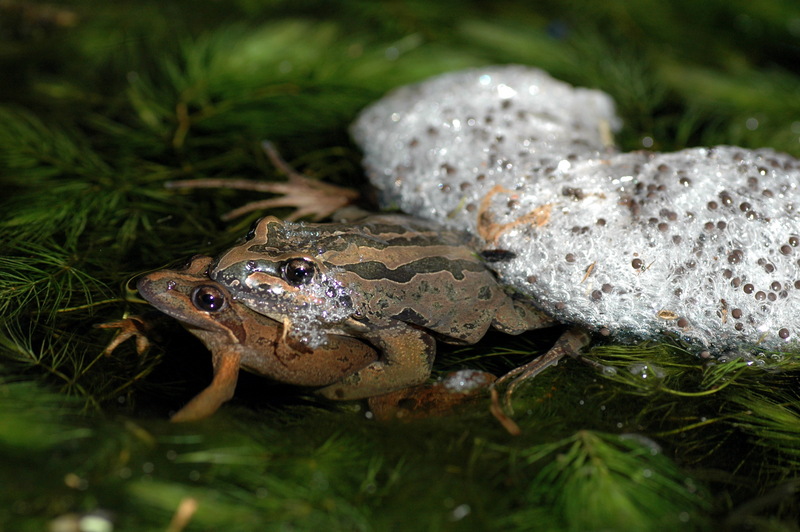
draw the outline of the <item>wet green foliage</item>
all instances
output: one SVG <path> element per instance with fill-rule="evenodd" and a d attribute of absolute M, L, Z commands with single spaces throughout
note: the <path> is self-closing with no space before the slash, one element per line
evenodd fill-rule
<path fill-rule="evenodd" d="M 201 345 L 177 326 L 143 357 L 124 345 L 110 358 L 100 354 L 111 334 L 92 325 L 147 310 L 130 287 L 134 275 L 223 249 L 244 233 L 257 214 L 226 224 L 218 216 L 254 198 L 244 192 L 165 189 L 168 180 L 209 177 L 281 179 L 259 148 L 269 138 L 292 164 L 313 177 L 363 189 L 358 153 L 347 138 L 347 127 L 360 108 L 395 86 L 466 66 L 514 62 L 540 66 L 560 79 L 610 92 L 626 125 L 617 140 L 626 151 L 648 146 L 662 150 L 720 143 L 772 148 L 800 155 L 800 7 L 787 0 L 627 1 L 366 1 L 95 2 L 79 0 L 49 4 L 20 0 L 0 4 L 0 338 L 0 530 L 42 530 L 55 524 L 135 530 L 666 530 L 796 530 L 800 509 L 800 361 L 795 357 L 736 352 L 729 362 L 706 360 L 675 344 L 597 345 L 585 355 L 594 366 L 567 359 L 519 389 L 512 404 L 523 435 L 512 438 L 488 413 L 488 398 L 465 407 L 452 416 L 404 423 L 375 423 L 359 404 L 326 404 L 303 391 L 243 375 L 235 399 L 210 420 L 178 427 L 164 420 L 210 381 L 210 362 Z M 495 333 L 469 349 L 442 348 L 435 374 L 466 366 L 501 373 L 548 349 L 556 331 L 511 338 Z M 195 504 L 183 522 L 173 517 Z"/>

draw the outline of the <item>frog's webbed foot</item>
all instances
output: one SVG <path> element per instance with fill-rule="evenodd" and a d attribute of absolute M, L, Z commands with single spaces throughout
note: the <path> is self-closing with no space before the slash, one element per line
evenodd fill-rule
<path fill-rule="evenodd" d="M 141 355 L 145 353 L 151 345 L 149 336 L 152 332 L 153 326 L 147 319 L 139 316 L 132 316 L 125 319 L 93 325 L 97 328 L 118 329 L 116 336 L 112 339 L 103 351 L 103 355 L 108 356 L 120 345 L 131 337 L 135 338 L 137 354 Z"/>
<path fill-rule="evenodd" d="M 319 389 L 317 393 L 331 400 L 351 400 L 380 395 L 393 391 L 422 383 L 430 376 L 436 347 L 435 339 L 425 331 L 411 327 L 399 327 L 395 329 L 382 329 L 377 335 L 366 337 L 382 354 L 382 358 L 369 364 L 365 367 L 336 383 Z"/>
<path fill-rule="evenodd" d="M 208 417 L 217 411 L 221 405 L 232 398 L 236 387 L 240 365 L 241 357 L 238 353 L 233 352 L 214 357 L 214 377 L 212 383 L 170 418 L 171 422 L 183 422 L 194 421 Z"/>
<path fill-rule="evenodd" d="M 296 209 L 285 219 L 292 221 L 309 216 L 314 222 L 329 217 L 335 212 L 354 202 L 359 196 L 358 191 L 333 185 L 309 178 L 299 173 L 284 161 L 270 142 L 264 142 L 263 147 L 268 157 L 277 169 L 289 177 L 287 182 L 266 182 L 243 179 L 201 179 L 174 181 L 166 183 L 167 188 L 227 188 L 277 194 L 281 197 L 250 202 L 223 215 L 222 220 L 230 220 L 250 212 L 279 207 L 292 207 Z"/>
<path fill-rule="evenodd" d="M 512 370 L 495 381 L 494 386 L 507 385 L 504 395 L 504 402 L 507 409 L 511 412 L 511 397 L 518 386 L 524 382 L 533 378 L 548 367 L 555 365 L 566 355 L 576 358 L 580 356 L 581 349 L 590 343 L 590 337 L 588 332 L 580 328 L 571 328 L 562 334 L 550 350 L 528 363 Z"/>

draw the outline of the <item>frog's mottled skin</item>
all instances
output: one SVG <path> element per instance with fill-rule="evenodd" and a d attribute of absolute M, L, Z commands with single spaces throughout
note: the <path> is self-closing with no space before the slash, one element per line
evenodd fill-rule
<path fill-rule="evenodd" d="M 284 222 L 273 217 L 261 219 L 244 242 L 219 256 L 208 274 L 226 287 L 237 300 L 265 315 L 287 324 L 289 335 L 314 348 L 325 345 L 333 333 L 365 339 L 381 352 L 383 358 L 322 392 L 333 398 L 355 398 L 375 395 L 422 382 L 429 376 L 435 349 L 434 336 L 453 343 L 474 343 L 482 337 L 490 326 L 515 334 L 543 324 L 542 316 L 508 296 L 477 254 L 466 245 L 468 238 L 465 234 L 403 216 L 374 216 L 358 223 L 309 224 Z"/>
<path fill-rule="evenodd" d="M 325 345 L 313 348 L 290 337 L 285 337 L 281 324 L 234 301 L 224 287 L 210 280 L 206 273 L 213 258 L 197 255 L 184 270 L 160 270 L 142 277 L 137 284 L 140 294 L 161 311 L 179 321 L 186 329 L 199 338 L 211 352 L 215 375 L 212 384 L 193 399 L 172 417 L 172 421 L 189 421 L 204 418 L 215 412 L 220 405 L 232 397 L 240 368 L 290 384 L 319 387 L 332 384 L 359 370 L 377 358 L 375 350 L 354 338 L 331 335 Z M 130 320 L 113 325 L 124 330 L 110 349 L 129 337 L 138 334 L 138 323 Z"/>

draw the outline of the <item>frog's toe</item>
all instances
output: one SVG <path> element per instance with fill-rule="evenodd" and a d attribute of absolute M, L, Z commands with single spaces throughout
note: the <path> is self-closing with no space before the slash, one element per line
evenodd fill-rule
<path fill-rule="evenodd" d="M 135 338 L 137 353 L 141 355 L 148 350 L 151 344 L 147 334 L 150 328 L 144 320 L 137 316 L 132 316 L 126 319 L 93 325 L 97 328 L 118 329 L 116 336 L 112 339 L 103 351 L 103 355 L 108 356 L 120 345 L 130 338 Z"/>
<path fill-rule="evenodd" d="M 329 217 L 338 210 L 356 202 L 360 195 L 358 191 L 337 186 L 304 176 L 298 172 L 282 159 L 272 143 L 264 142 L 263 147 L 266 154 L 278 171 L 288 176 L 288 182 L 268 182 L 245 179 L 235 179 L 215 178 L 172 181 L 165 184 L 169 188 L 216 188 L 242 190 L 274 194 L 278 197 L 250 202 L 223 215 L 222 219 L 228 221 L 248 213 L 280 207 L 294 208 L 294 211 L 285 218 L 290 221 L 308 217 L 315 221 Z"/>

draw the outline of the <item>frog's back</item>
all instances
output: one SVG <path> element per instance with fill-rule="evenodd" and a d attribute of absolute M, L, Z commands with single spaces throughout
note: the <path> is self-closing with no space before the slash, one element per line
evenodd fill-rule
<path fill-rule="evenodd" d="M 306 236 L 306 252 L 318 252 L 317 257 L 325 266 L 329 274 L 351 290 L 361 302 L 359 311 L 374 325 L 388 325 L 395 319 L 438 333 L 445 340 L 472 343 L 481 338 L 494 319 L 497 309 L 507 297 L 493 275 L 469 245 L 474 240 L 469 234 L 401 215 L 379 215 L 368 218 L 357 224 L 306 224 L 295 237 Z"/>

